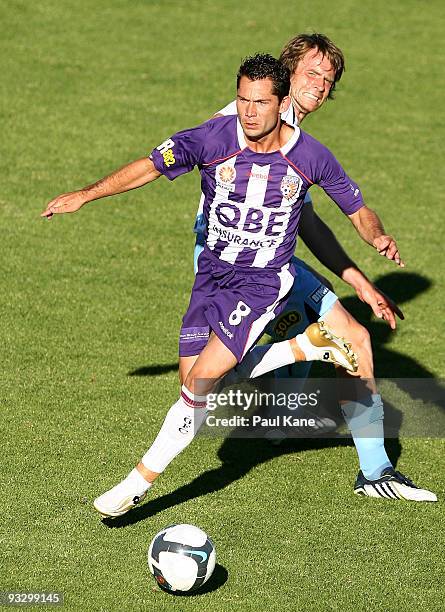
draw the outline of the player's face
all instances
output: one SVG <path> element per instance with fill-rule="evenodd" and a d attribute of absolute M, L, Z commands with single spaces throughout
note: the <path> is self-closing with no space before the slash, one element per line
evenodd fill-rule
<path fill-rule="evenodd" d="M 330 61 L 325 57 L 318 50 L 314 49 L 307 52 L 299 62 L 295 70 L 291 76 L 291 95 L 292 101 L 297 111 L 307 114 L 320 108 L 328 96 L 331 88 L 334 83 L 335 72 Z"/>
<path fill-rule="evenodd" d="M 273 92 L 273 82 L 269 78 L 252 81 L 247 76 L 242 76 L 239 85 L 237 93 L 237 108 L 238 116 L 244 132 L 247 138 L 257 141 L 271 133 L 280 123 L 280 113 L 288 107 L 290 102 L 287 95 L 280 104 L 277 96 Z"/>

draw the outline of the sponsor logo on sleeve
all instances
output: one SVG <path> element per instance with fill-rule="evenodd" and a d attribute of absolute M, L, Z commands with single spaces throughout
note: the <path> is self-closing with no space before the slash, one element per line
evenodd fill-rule
<path fill-rule="evenodd" d="M 323 285 L 320 285 L 310 296 L 310 297 L 315 303 L 319 303 L 323 298 L 329 291 L 329 288 Z"/>
<path fill-rule="evenodd" d="M 357 197 L 359 195 L 360 191 L 360 189 L 359 188 L 355 188 L 352 184 L 350 184 L 350 188 L 353 193 L 354 197 Z"/>
<path fill-rule="evenodd" d="M 175 143 L 172 139 L 168 139 L 160 144 L 157 148 L 160 152 L 163 158 L 165 167 L 169 167 L 175 164 L 176 160 L 174 156 L 173 149 Z"/>

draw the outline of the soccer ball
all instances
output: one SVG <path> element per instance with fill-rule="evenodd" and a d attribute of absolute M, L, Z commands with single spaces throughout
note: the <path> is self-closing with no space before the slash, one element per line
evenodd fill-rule
<path fill-rule="evenodd" d="M 194 591 L 203 585 L 210 577 L 215 567 L 216 555 L 213 543 L 204 531 L 195 526 L 187 524 L 180 524 L 166 527 L 153 538 L 148 551 L 148 567 L 160 586 L 167 591 L 181 593 Z"/>

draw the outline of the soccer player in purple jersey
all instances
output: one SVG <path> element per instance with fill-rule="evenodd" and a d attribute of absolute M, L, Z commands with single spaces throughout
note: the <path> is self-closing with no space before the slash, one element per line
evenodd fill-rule
<path fill-rule="evenodd" d="M 180 132 L 154 149 L 151 156 L 128 165 L 84 190 L 63 195 L 50 202 L 42 215 L 50 219 L 54 213 L 74 212 L 90 201 L 142 186 L 163 174 L 172 179 L 191 170 L 196 165 L 200 168 L 205 199 L 204 210 L 208 224 L 207 241 L 181 331 L 180 348 L 182 381 L 181 396 L 168 412 L 158 436 L 139 464 L 123 481 L 96 499 L 93 506 L 104 516 L 121 516 L 141 501 L 156 478 L 191 441 L 206 415 L 206 395 L 212 388 L 212 383 L 231 369 L 255 342 L 267 323 L 282 309 L 293 280 L 294 271 L 290 261 L 295 245 L 298 222 L 305 193 L 311 184 L 318 183 L 349 217 L 363 238 L 371 244 L 382 235 L 380 225 L 369 221 L 373 214 L 364 204 L 358 186 L 350 180 L 329 151 L 310 136 L 281 122 L 280 113 L 288 102 L 288 74 L 280 63 L 269 56 L 259 55 L 245 61 L 238 75 L 238 119 L 234 117 L 214 119 L 194 129 Z M 333 360 L 353 370 L 353 356 L 340 342 L 321 337 L 314 331 L 273 346 L 287 364 L 295 359 L 324 359 L 319 353 L 328 348 L 337 357 Z M 399 258 L 397 249 L 393 258 Z"/>

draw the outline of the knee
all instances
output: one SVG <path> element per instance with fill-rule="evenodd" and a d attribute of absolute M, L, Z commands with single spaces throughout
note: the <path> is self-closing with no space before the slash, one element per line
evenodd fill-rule
<path fill-rule="evenodd" d="M 366 328 L 357 322 L 355 320 L 355 325 L 350 327 L 351 334 L 349 340 L 352 344 L 353 349 L 357 355 L 358 359 L 358 370 L 357 374 L 361 377 L 369 379 L 373 378 L 374 372 L 372 347 L 370 334 Z"/>
<path fill-rule="evenodd" d="M 349 327 L 349 336 L 348 340 L 350 340 L 354 346 L 355 350 L 360 351 L 372 352 L 371 343 L 371 338 L 368 330 L 354 319 L 351 323 Z"/>
<path fill-rule="evenodd" d="M 212 372 L 208 368 L 202 367 L 193 367 L 187 375 L 183 383 L 189 390 L 197 395 L 205 395 L 212 389 L 216 381 Z"/>

